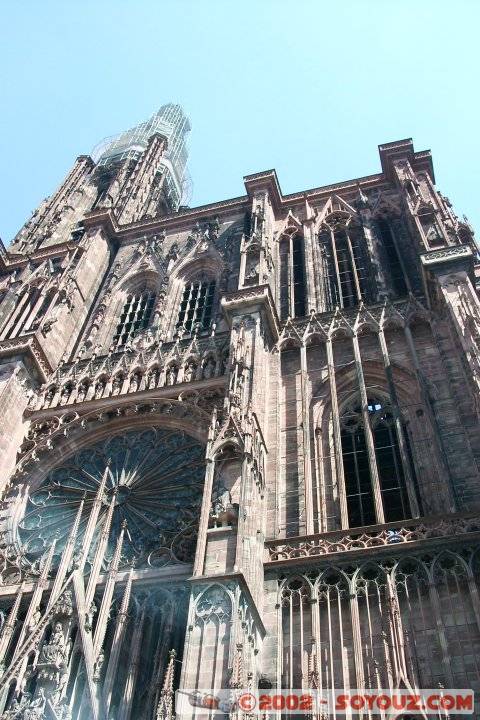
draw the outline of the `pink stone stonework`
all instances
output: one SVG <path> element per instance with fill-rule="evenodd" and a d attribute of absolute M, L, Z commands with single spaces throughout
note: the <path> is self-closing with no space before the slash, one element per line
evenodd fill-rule
<path fill-rule="evenodd" d="M 58 191 L 43 202 L 0 257 L 0 716 L 8 719 L 173 720 L 176 690 L 184 688 L 302 689 L 395 688 L 480 688 L 480 306 L 477 290 L 480 265 L 472 229 L 436 188 L 430 152 L 416 152 L 410 139 L 381 145 L 379 174 L 283 196 L 274 169 L 245 177 L 245 196 L 189 209 L 186 136 L 191 126 L 179 106 L 167 105 L 146 122 L 99 147 L 92 157 L 80 156 Z M 191 717 L 205 717 L 192 706 Z"/>

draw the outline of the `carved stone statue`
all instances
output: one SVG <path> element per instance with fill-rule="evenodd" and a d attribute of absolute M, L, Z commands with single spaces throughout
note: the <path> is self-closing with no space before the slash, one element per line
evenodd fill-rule
<path fill-rule="evenodd" d="M 48 644 L 43 645 L 40 657 L 40 664 L 48 664 L 53 665 L 57 668 L 64 666 L 67 660 L 69 648 L 65 640 L 64 634 L 61 623 L 55 623 L 54 630 Z"/>
<path fill-rule="evenodd" d="M 31 696 L 29 692 L 24 692 L 20 701 L 15 698 L 12 702 L 9 710 L 4 713 L 2 717 L 6 720 L 19 720 L 24 717 L 24 711 L 26 711 L 30 705 L 30 700 Z"/>
<path fill-rule="evenodd" d="M 93 601 L 85 615 L 85 623 L 84 627 L 87 632 L 91 632 L 93 627 L 93 620 L 95 615 L 97 611 L 97 607 Z"/>
<path fill-rule="evenodd" d="M 63 388 L 61 394 L 61 398 L 63 402 L 67 402 L 70 397 L 71 393 L 73 389 L 71 385 L 72 384 L 66 384 Z"/>
<path fill-rule="evenodd" d="M 33 631 L 37 626 L 41 618 L 41 612 L 38 608 L 33 614 L 30 622 L 28 627 L 29 631 Z"/>
<path fill-rule="evenodd" d="M 44 716 L 44 711 L 46 703 L 46 698 L 44 689 L 40 688 L 38 696 L 30 702 L 28 706 L 23 712 L 23 720 L 42 720 Z"/>
<path fill-rule="evenodd" d="M 112 387 L 112 394 L 119 394 L 122 388 L 124 379 L 122 375 L 116 375 L 113 380 Z"/>
<path fill-rule="evenodd" d="M 51 386 L 48 390 L 45 397 L 45 403 L 49 405 L 52 401 L 55 395 L 56 390 L 55 386 Z"/>
<path fill-rule="evenodd" d="M 165 259 L 167 263 L 168 263 L 173 260 L 173 261 L 177 259 L 179 251 L 178 244 L 174 242 L 171 247 Z"/>
<path fill-rule="evenodd" d="M 166 384 L 171 386 L 175 384 L 177 380 L 177 376 L 178 372 L 176 365 L 172 365 L 168 368 L 166 378 Z"/>
<path fill-rule="evenodd" d="M 197 366 L 193 362 L 189 362 L 186 367 L 185 369 L 184 376 L 184 381 L 186 382 L 190 382 L 195 379 L 196 375 Z"/>
<path fill-rule="evenodd" d="M 68 704 L 62 704 L 62 705 L 55 708 L 56 713 L 58 720 L 71 720 L 72 718 L 72 711 Z"/>
<path fill-rule="evenodd" d="M 89 384 L 85 381 L 80 384 L 77 394 L 77 401 L 82 402 L 85 398 L 87 394 L 89 388 Z"/>
<path fill-rule="evenodd" d="M 151 388 L 155 388 L 158 382 L 159 378 L 159 372 L 158 368 L 153 368 L 149 371 L 148 376 L 148 387 Z"/>
<path fill-rule="evenodd" d="M 213 377 L 215 373 L 215 362 L 211 356 L 210 355 L 204 364 L 203 371 L 203 378 L 205 379 L 209 379 Z"/>
<path fill-rule="evenodd" d="M 105 658 L 104 650 L 101 648 L 99 652 L 98 656 L 94 665 L 93 679 L 98 682 L 101 678 L 102 669 L 104 664 Z"/>
<path fill-rule="evenodd" d="M 141 372 L 135 372 L 131 377 L 129 385 L 129 390 L 130 392 L 134 392 L 138 390 L 139 389 L 142 377 L 140 373 Z"/>
<path fill-rule="evenodd" d="M 213 500 L 210 517 L 214 525 L 221 526 L 229 526 L 237 520 L 237 512 L 235 507 L 232 503 L 230 490 L 222 488 L 217 495 L 217 497 Z"/>
<path fill-rule="evenodd" d="M 61 615 L 67 617 L 71 616 L 73 609 L 73 599 L 71 590 L 66 590 L 59 599 L 56 603 L 54 607 L 56 615 Z"/>
<path fill-rule="evenodd" d="M 101 398 L 105 389 L 106 385 L 106 379 L 102 378 L 98 380 L 97 381 L 95 385 L 95 390 L 94 395 L 95 399 Z"/>

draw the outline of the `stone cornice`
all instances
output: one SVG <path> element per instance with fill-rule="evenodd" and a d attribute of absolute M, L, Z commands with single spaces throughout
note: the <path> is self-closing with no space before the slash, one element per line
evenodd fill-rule
<path fill-rule="evenodd" d="M 276 173 L 275 169 L 257 173 L 250 175 L 244 177 L 244 183 L 250 200 L 254 195 L 254 194 L 263 191 L 268 192 L 271 202 L 275 209 L 280 209 L 282 202 L 282 194 Z"/>
<path fill-rule="evenodd" d="M 248 199 L 245 195 L 234 199 L 213 203 L 193 209 L 146 220 L 139 220 L 135 222 L 123 225 L 118 223 L 111 209 L 103 209 L 91 212 L 86 215 L 83 223 L 86 228 L 102 226 L 110 236 L 120 240 L 139 236 L 140 234 L 153 233 L 163 230 L 173 233 L 191 230 L 192 225 L 199 221 L 216 216 L 229 215 L 233 212 L 244 213 L 248 208 Z"/>
<path fill-rule="evenodd" d="M 34 252 L 28 254 L 18 253 L 12 253 L 8 251 L 0 241 L 0 270 L 4 269 L 6 271 L 23 267 L 32 261 L 40 261 L 66 254 L 71 251 L 77 249 L 84 250 L 81 246 L 76 243 L 68 241 L 44 247 Z"/>
<path fill-rule="evenodd" d="M 385 189 L 390 185 L 383 174 L 375 174 L 294 193 L 283 195 L 274 170 L 248 175 L 244 179 L 247 190 L 247 195 L 221 201 L 147 220 L 140 220 L 125 225 L 119 224 L 110 209 L 93 210 L 86 215 L 83 223 L 85 228 L 103 226 L 109 235 L 119 239 L 164 230 L 172 233 L 190 230 L 192 225 L 213 216 L 227 216 L 237 212 L 246 212 L 250 206 L 250 200 L 254 192 L 265 190 L 269 192 L 274 208 L 280 213 L 286 212 L 290 208 L 307 199 L 311 202 L 326 200 L 333 192 L 342 191 L 354 197 L 360 185 L 364 191 L 372 188 Z"/>
<path fill-rule="evenodd" d="M 429 266 L 467 260 L 472 261 L 473 257 L 472 249 L 467 245 L 457 245 L 427 252 L 420 255 L 421 261 L 423 266 Z"/>
<path fill-rule="evenodd" d="M 53 369 L 48 360 L 35 334 L 25 335 L 13 339 L 9 339 L 0 341 L 0 357 L 6 357 L 18 355 L 25 355 L 32 365 L 42 382 L 46 382 Z"/>
<path fill-rule="evenodd" d="M 376 189 L 383 190 L 391 186 L 393 162 L 401 157 L 409 159 L 416 169 L 426 169 L 434 180 L 432 160 L 430 151 L 415 152 L 411 138 L 380 145 L 379 150 L 382 167 L 382 172 L 284 195 L 274 169 L 263 171 L 245 176 L 243 180 L 248 194 L 149 219 L 144 219 L 123 225 L 118 223 L 111 209 L 92 210 L 86 214 L 83 221 L 84 227 L 103 227 L 110 236 L 117 239 L 165 230 L 172 233 L 190 229 L 193 224 L 215 215 L 220 217 L 247 211 L 250 206 L 252 196 L 257 192 L 268 191 L 275 210 L 281 214 L 307 199 L 311 203 L 320 202 L 327 199 L 332 193 L 339 191 L 354 198 L 360 185 L 361 190 Z M 39 251 L 56 253 L 66 242 Z M 0 247 L 0 266 L 5 263 L 5 256 L 9 252 Z M 9 263 L 18 261 L 19 256 L 12 254 Z M 29 257 L 38 257 L 36 253 Z"/>
<path fill-rule="evenodd" d="M 294 203 L 291 201 L 300 202 L 306 199 L 310 202 L 325 200 L 333 193 L 341 190 L 343 194 L 351 194 L 352 197 L 358 193 L 358 186 L 363 190 L 374 188 L 383 189 L 390 187 L 383 174 L 375 174 L 350 180 L 319 187 L 302 192 L 289 194 L 283 196 L 282 201 L 283 206 L 288 208 Z"/>
<path fill-rule="evenodd" d="M 212 203 L 155 218 L 139 220 L 135 222 L 123 225 L 118 223 L 110 209 L 94 210 L 87 214 L 84 221 L 85 227 L 103 226 L 109 234 L 119 239 L 125 237 L 163 230 L 170 232 L 179 232 L 190 229 L 195 222 L 217 215 L 221 218 L 236 212 L 245 212 L 249 209 L 253 195 L 258 192 L 267 191 L 276 211 L 282 214 L 307 199 L 310 203 L 320 202 L 327 199 L 334 192 L 342 191 L 353 198 L 357 194 L 359 186 L 364 190 L 376 188 L 383 190 L 391 186 L 389 176 L 383 172 L 283 195 L 275 170 L 271 169 L 248 175 L 244 179 L 247 195 L 241 196 Z M 430 152 L 413 153 L 414 158 L 430 158 Z"/>
<path fill-rule="evenodd" d="M 221 299 L 221 306 L 228 322 L 231 327 L 233 318 L 236 314 L 247 314 L 251 312 L 259 312 L 266 321 L 274 342 L 278 341 L 280 324 L 271 293 L 269 285 L 265 284 L 241 289 L 227 294 Z"/>
<path fill-rule="evenodd" d="M 394 179 L 394 165 L 396 161 L 403 159 L 408 160 L 412 166 L 414 170 L 426 170 L 430 175 L 433 183 L 435 180 L 434 172 L 431 153 L 430 150 L 415 152 L 412 139 L 409 138 L 378 145 L 382 169 L 384 176 L 390 179 Z"/>

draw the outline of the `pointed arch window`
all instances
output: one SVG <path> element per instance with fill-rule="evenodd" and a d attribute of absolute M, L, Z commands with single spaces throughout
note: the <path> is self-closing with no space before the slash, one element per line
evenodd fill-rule
<path fill-rule="evenodd" d="M 124 345 L 135 336 L 137 332 L 145 328 L 149 325 L 152 316 L 155 300 L 155 293 L 149 289 L 139 293 L 133 293 L 128 295 L 122 310 L 116 329 L 113 342 L 116 347 L 120 347 Z"/>
<path fill-rule="evenodd" d="M 336 306 L 343 308 L 356 306 L 363 300 L 370 300 L 371 293 L 368 286 L 366 257 L 362 245 L 361 233 L 358 228 L 348 226 L 349 221 L 342 216 L 339 221 L 336 216 L 326 224 L 319 235 L 319 240 L 322 266 L 323 290 L 325 310 L 332 310 Z"/>
<path fill-rule="evenodd" d="M 342 455 L 349 524 L 350 528 L 373 524 L 377 522 L 363 417 L 359 404 L 349 405 L 341 417 L 341 433 Z M 392 409 L 379 398 L 368 399 L 368 413 L 374 441 L 375 457 L 379 477 L 383 508 L 386 522 L 392 522 L 405 519 L 411 516 L 405 481 L 405 474 L 399 449 L 399 442 Z"/>
<path fill-rule="evenodd" d="M 178 315 L 177 328 L 183 328 L 185 332 L 190 333 L 197 328 L 201 330 L 208 330 L 211 324 L 212 318 L 216 284 L 214 280 L 200 280 L 200 279 L 186 284 L 183 292 Z"/>
<path fill-rule="evenodd" d="M 279 249 L 280 255 L 280 311 L 281 319 L 285 319 L 288 317 L 300 317 L 305 315 L 306 297 L 304 259 L 303 238 L 299 235 L 290 235 L 281 240 Z"/>
<path fill-rule="evenodd" d="M 378 220 L 378 226 L 382 242 L 385 252 L 391 279 L 395 293 L 399 296 L 407 295 L 407 287 L 404 274 L 392 230 L 388 221 L 382 218 Z"/>
<path fill-rule="evenodd" d="M 351 307 L 357 305 L 360 301 L 362 296 L 361 291 L 359 273 L 363 272 L 363 268 L 358 261 L 358 253 L 355 254 L 353 245 L 352 245 L 345 229 L 342 229 L 335 232 L 334 236 L 335 248 L 338 270 L 338 280 L 343 307 Z"/>

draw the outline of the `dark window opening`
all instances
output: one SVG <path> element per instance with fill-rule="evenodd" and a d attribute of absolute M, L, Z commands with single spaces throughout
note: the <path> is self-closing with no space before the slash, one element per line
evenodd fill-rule
<path fill-rule="evenodd" d="M 305 316 L 305 276 L 304 269 L 303 238 L 297 237 L 293 240 L 293 293 L 295 317 Z"/>
<path fill-rule="evenodd" d="M 390 276 L 395 294 L 399 296 L 407 295 L 407 288 L 404 275 L 397 250 L 392 234 L 391 230 L 387 221 L 382 219 L 378 221 L 378 225 L 382 242 L 386 255 Z"/>
<path fill-rule="evenodd" d="M 390 418 L 383 424 L 378 426 L 374 431 L 374 440 L 377 466 L 379 474 L 385 521 L 390 522 L 401 520 L 409 516 L 403 466 L 400 456 L 396 431 Z"/>
<path fill-rule="evenodd" d="M 341 441 L 349 526 L 356 527 L 377 523 L 366 440 L 361 411 L 359 406 L 346 411 L 342 417 L 342 427 Z M 411 516 L 405 484 L 404 470 L 400 456 L 397 433 L 391 411 L 383 406 L 381 401 L 374 399 L 368 401 L 368 410 L 371 421 L 374 443 L 376 461 L 379 478 L 385 522 L 392 522 L 404 519 Z"/>
<path fill-rule="evenodd" d="M 289 309 L 289 241 L 287 240 L 281 242 L 280 247 L 280 316 L 282 320 L 287 319 L 290 314 Z"/>
<path fill-rule="evenodd" d="M 177 324 L 176 328 L 182 328 L 189 333 L 197 328 L 201 330 L 208 330 L 211 325 L 215 293 L 215 281 L 197 281 L 186 284 L 183 294 L 180 306 Z"/>
<path fill-rule="evenodd" d="M 306 301 L 303 239 L 300 235 L 292 239 L 286 238 L 281 241 L 279 249 L 280 257 L 280 316 L 283 321 L 290 316 L 297 317 L 305 316 Z"/>
<path fill-rule="evenodd" d="M 337 259 L 338 271 L 342 299 L 344 308 L 355 306 L 359 301 L 355 280 L 354 269 L 350 252 L 347 243 L 347 237 L 345 232 L 337 232 L 335 235 L 335 243 Z"/>
<path fill-rule="evenodd" d="M 141 330 L 146 328 L 149 324 L 152 314 L 155 301 L 155 294 L 151 291 L 145 291 L 140 294 L 132 294 L 128 295 L 118 322 L 113 342 L 116 347 L 120 347 L 124 345 L 136 335 Z"/>
<path fill-rule="evenodd" d="M 335 266 L 330 237 L 330 233 L 323 232 L 319 235 L 321 266 L 321 277 L 323 284 L 323 291 L 325 310 L 327 311 L 334 310 L 337 306 L 341 307 L 341 300 L 338 287 Z"/>
<path fill-rule="evenodd" d="M 376 523 L 373 493 L 371 484 L 367 450 L 363 428 L 353 433 L 345 430 L 342 434 L 342 450 L 349 523 L 349 527 L 357 527 Z"/>

